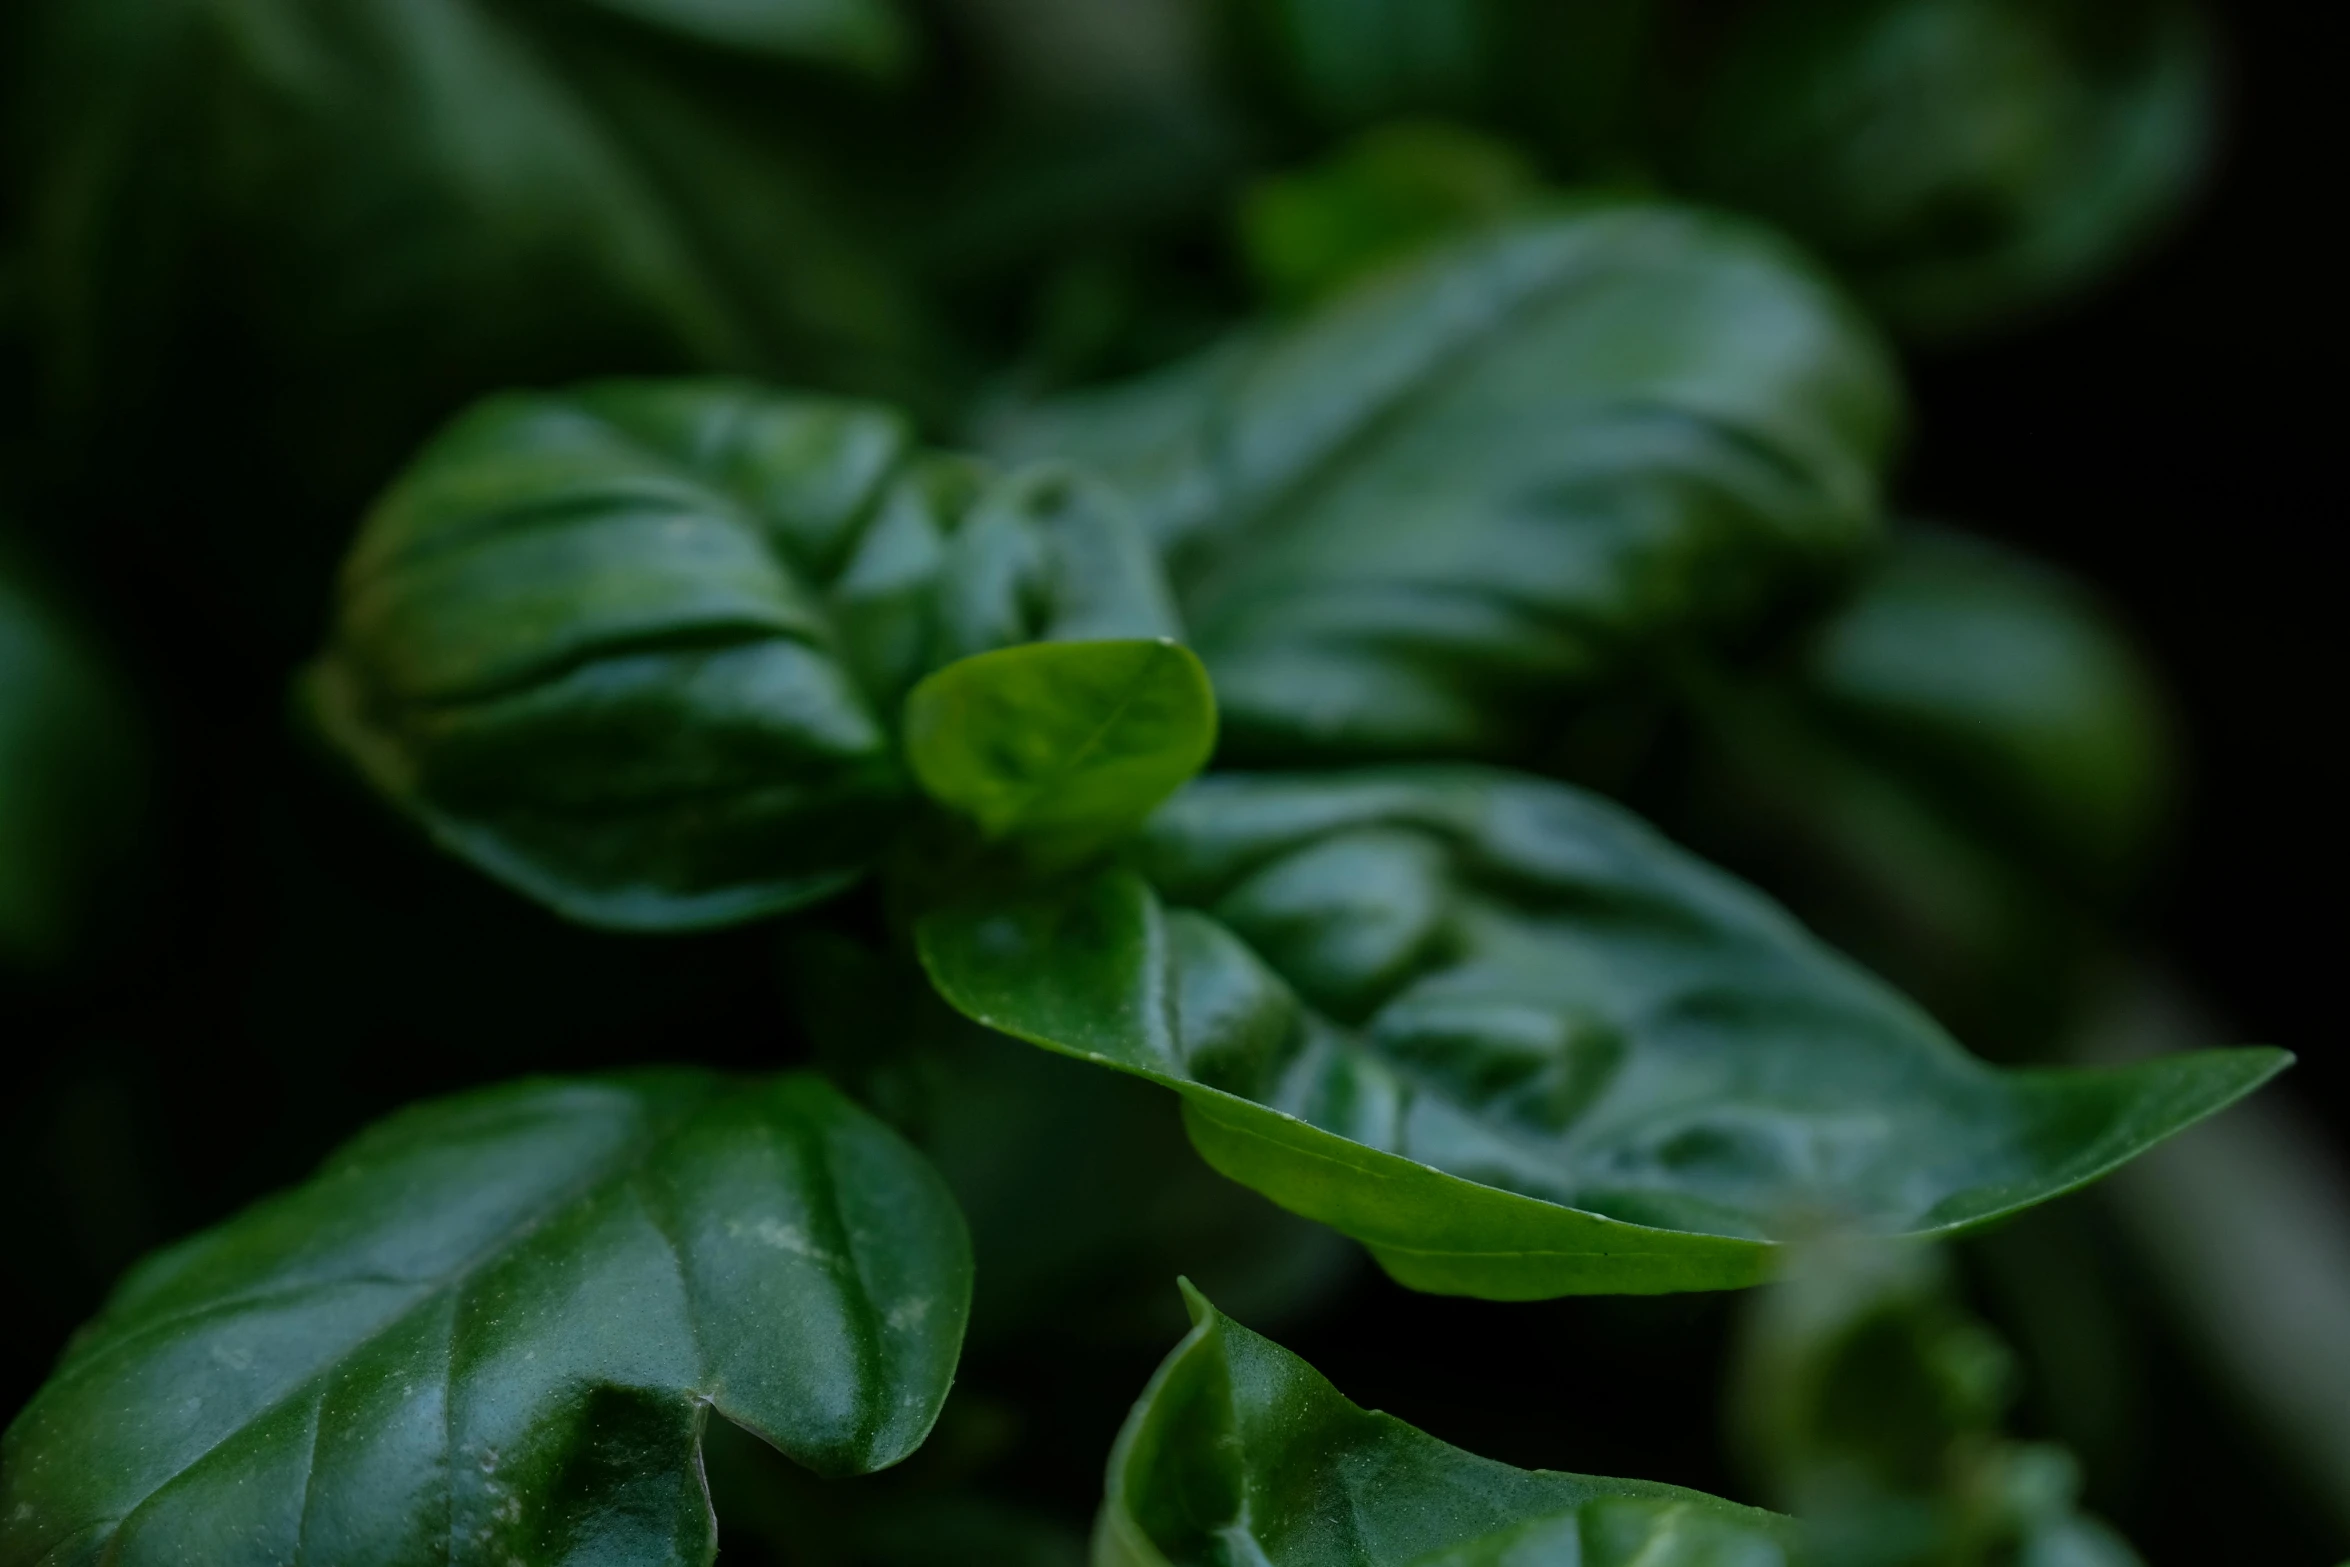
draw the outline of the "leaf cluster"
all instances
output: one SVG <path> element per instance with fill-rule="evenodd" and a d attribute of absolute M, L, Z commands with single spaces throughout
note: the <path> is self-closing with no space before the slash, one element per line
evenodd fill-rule
<path fill-rule="evenodd" d="M 1071 1561 L 1066 1532 L 972 1480 L 993 1441 L 984 1393 L 947 1401 L 966 1349 L 1151 1334 L 1177 1271 L 1270 1321 L 1326 1295 L 1358 1246 L 1404 1288 L 1499 1302 L 1775 1287 L 1750 1316 L 1736 1414 L 1765 1511 L 1676 1486 L 1506 1466 L 1369 1411 L 1183 1283 L 1190 1325 L 1117 1436 L 1090 1550 L 1097 1567 L 1954 1567 L 2133 1560 L 2076 1502 L 2071 1459 L 2005 1436 L 2006 1359 L 1927 1257 L 2095 1181 L 2260 1087 L 2291 1057 L 2247 1048 L 2089 1067 L 2026 1058 L 2050 1031 L 2016 996 L 2079 981 L 2163 825 L 2168 739 L 2152 679 L 2091 594 L 2033 562 L 1887 508 L 1906 415 L 1897 343 L 2015 320 L 2086 284 L 2158 223 L 2192 178 L 2208 91 L 2200 28 L 2170 1 L 1684 0 L 1309 0 L 1086 12 L 1030 0 L 424 0 L 36 0 L 13 18 L 0 321 L 38 438 L 10 482 L 94 539 L 154 540 L 174 483 L 248 513 L 187 583 L 267 664 L 316 626 L 289 705 L 317 765 L 516 900 L 615 939 L 739 934 L 781 975 L 765 1071 L 677 1065 L 476 1085 L 378 1121 L 299 1183 L 133 1267 L 0 1439 L 0 1563 L 691 1564 L 757 1535 L 795 1562 Z M 135 834 L 142 742 L 104 654 L 10 556 L 0 571 L 0 959 L 30 968 L 74 949 Z"/>

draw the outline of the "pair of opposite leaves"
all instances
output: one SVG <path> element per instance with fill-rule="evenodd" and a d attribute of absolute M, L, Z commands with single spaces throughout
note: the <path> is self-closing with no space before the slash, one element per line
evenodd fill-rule
<path fill-rule="evenodd" d="M 1201 1147 L 1219 1167 L 1361 1238 L 1412 1283 L 1488 1295 L 1720 1287 L 1759 1278 L 1776 1232 L 1834 1219 L 1942 1233 L 1984 1222 L 2091 1177 L 2275 1070 L 2273 1055 L 2183 1058 L 2120 1074 L 1993 1074 L 1761 902 L 1578 791 L 1470 770 L 1211 780 L 1164 812 L 1130 866 L 931 910 L 918 943 L 949 999 L 1010 1031 L 1177 1086 Z M 713 1404 L 832 1469 L 886 1463 L 928 1426 L 961 1323 L 956 1259 L 904 1150 L 821 1089 L 725 1090 L 704 1082 L 501 1090 L 599 1101 L 612 1130 L 569 1164 L 562 1192 L 461 1175 L 455 1212 L 420 1199 L 422 1173 L 370 1182 L 366 1156 L 145 1270 L 12 1430 L 7 1540 L 30 1560 L 116 1540 L 301 1541 L 418 1496 L 447 1549 L 508 1541 L 556 1559 L 626 1538 L 704 1540 L 708 1514 L 687 1474 L 699 1410 Z M 829 810 L 904 810 L 883 704 L 942 660 L 1039 636 L 1164 629 L 1165 601 L 1115 504 L 1064 475 L 984 476 L 910 451 L 893 421 L 859 410 L 718 389 L 609 388 L 574 399 L 499 403 L 437 446 L 381 511 L 353 557 L 336 645 L 313 687 L 330 733 L 453 846 L 572 912 L 635 926 L 708 923 L 807 901 L 860 872 L 885 834 L 805 832 Z M 1212 395 L 1151 393 L 1173 434 L 1176 507 L 1151 513 L 1178 560 L 1215 561 L 1218 508 L 1259 504 L 1289 567 L 1346 541 L 1307 525 L 1424 418 L 1466 443 L 1462 464 L 1389 472 L 1463 493 L 1429 519 L 1587 518 L 1607 548 L 1542 562 L 1530 611 L 1486 572 L 1455 598 L 1527 612 L 1464 617 L 1433 644 L 1409 598 L 1409 530 L 1362 554 L 1367 592 L 1322 621 L 1330 647 L 1440 657 L 1411 722 L 1437 725 L 1540 684 L 1443 659 L 1545 628 L 1548 679 L 1705 623 L 1754 533 L 1801 542 L 1868 465 L 1820 459 L 1808 485 L 1743 460 L 1759 444 L 1795 473 L 1838 427 L 1705 366 L 1665 310 L 1629 339 L 1579 322 L 1688 246 L 1684 301 L 1823 298 L 1770 252 L 1678 215 L 1630 211 L 1535 223 L 1417 268 L 1286 340 L 1221 355 Z M 1198 677 L 1165 643 L 1068 644 L 953 661 L 918 687 L 905 749 L 926 787 L 994 829 L 1100 830 L 1197 766 L 1211 737 L 1204 704 L 1151 703 Z M 1530 395 L 1524 377 L 1565 364 L 1594 383 L 1548 404 L 1557 422 L 1659 423 L 1664 438 L 1500 463 L 1459 419 Z M 777 1094 L 814 1104 L 871 1158 L 805 1158 L 812 1134 L 775 1107 L 725 1112 L 711 1153 L 696 1108 Z M 1053 804 L 1139 700 L 1138 766 L 1059 817 Z M 418 1112 L 390 1142 L 431 1168 L 505 1145 L 443 1130 L 446 1108 Z M 1756 380 L 1817 364 L 1784 312 L 1763 311 Z M 1215 410 L 1273 397 L 1289 374 L 1298 417 L 1237 421 Z M 1345 679 L 1303 683 L 1305 712 L 1346 711 Z M 787 1165 L 718 1192 L 704 1162 Z M 1037 756 L 1038 713 L 1093 712 Z M 812 1335 L 744 1341 L 743 1324 L 782 1314 Z M 808 1183 L 855 1219 L 814 1227 Z M 163 1429 L 131 1431 L 109 1412 L 152 1406 Z M 1508 350 L 1531 333 L 1555 351 L 1528 361 Z M 1615 584 L 1659 627 L 1595 591 Z M 737 868 L 782 869 L 745 894 Z"/>
<path fill-rule="evenodd" d="M 942 903 L 919 926 L 921 953 L 946 998 L 985 1024 L 1178 1087 L 1202 1151 L 1227 1174 L 1371 1244 L 1385 1265 L 1419 1286 L 1491 1295 L 1724 1287 L 1760 1277 L 1776 1234 L 1823 1221 L 1942 1233 L 1989 1221 L 2090 1179 L 2277 1070 L 2273 1052 L 2175 1059 L 2113 1074 L 1994 1073 L 1758 900 L 1577 791 L 1497 775 L 1435 770 L 1209 780 L 1162 813 L 1128 868 Z M 930 794 L 1000 836 L 1103 842 L 1205 761 L 1215 717 L 1190 655 L 1156 641 L 1176 628 L 1150 546 L 1109 491 L 1058 469 L 989 477 L 966 460 L 919 453 L 886 413 L 729 387 L 621 385 L 489 404 L 436 443 L 378 509 L 354 550 L 316 707 L 373 779 L 462 853 L 580 918 L 650 929 L 716 923 L 809 903 L 864 871 L 913 809 L 901 752 Z M 1238 751 L 1454 753 L 1509 744 L 1564 685 L 1755 612 L 1777 586 L 1864 542 L 1893 393 L 1881 357 L 1829 294 L 1766 240 L 1674 210 L 1624 206 L 1524 221 L 1400 268 L 1287 331 L 1242 341 L 1121 396 L 1029 419 L 1022 439 L 1078 449 L 1116 473 L 1176 575 Z"/>
<path fill-rule="evenodd" d="M 1030 414 L 1001 436 L 1010 455 L 1082 458 L 1137 503 L 1144 538 L 1112 495 L 1068 474 L 988 475 L 967 460 L 917 451 L 897 417 L 866 406 L 699 384 L 601 386 L 569 397 L 493 400 L 436 441 L 376 508 L 346 565 L 334 644 L 315 685 L 329 728 L 377 782 L 477 863 L 577 918 L 630 929 L 721 923 L 813 902 L 863 871 L 894 832 L 909 798 L 889 729 L 906 690 L 928 670 L 984 650 L 1032 641 L 1171 636 L 1178 626 L 1155 556 L 1165 556 L 1223 711 L 1227 757 L 1510 754 L 1545 724 L 1560 695 L 1658 647 L 1718 632 L 1865 547 L 1898 394 L 1877 344 L 1824 286 L 1766 237 L 1670 208 L 1624 206 L 1528 220 L 1434 254 L 1282 332 L 1250 335 L 1119 396 Z"/>

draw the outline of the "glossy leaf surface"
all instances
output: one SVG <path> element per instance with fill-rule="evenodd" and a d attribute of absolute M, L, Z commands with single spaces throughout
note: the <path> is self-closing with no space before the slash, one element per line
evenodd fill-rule
<path fill-rule="evenodd" d="M 742 1082 L 671 1071 L 616 1079 L 524 1082 L 417 1107 L 362 1133 L 305 1184 L 149 1260 L 132 1274 L 7 1432 L 0 1495 L 0 1563 L 335 1562 L 337 1566 L 709 1561 L 716 1545 L 698 1460 L 702 1427 L 712 1410 L 823 1474 L 859 1474 L 897 1461 L 922 1441 L 944 1400 L 959 1350 L 971 1282 L 968 1240 L 938 1176 L 897 1137 L 812 1075 Z"/>
<path fill-rule="evenodd" d="M 1619 808 L 1573 788 L 1477 769 L 1399 768 L 1314 776 L 1214 774 L 1176 798 L 1151 823 L 1138 870 L 1116 870 L 1024 894 L 974 894 L 922 920 L 923 960 L 948 1001 L 991 1027 L 1177 1088 L 1196 1146 L 1223 1173 L 1363 1241 L 1394 1276 L 1415 1288 L 1501 1298 L 1738 1287 L 1767 1276 L 1780 1239 L 1832 1220 L 1913 1236 L 1962 1232 L 2073 1189 L 2259 1085 L 2289 1058 L 2263 1049 L 2173 1056 L 2122 1069 L 1999 1072 L 1967 1055 L 1916 1008 L 1819 943 L 1760 895 L 1669 845 Z"/>
<path fill-rule="evenodd" d="M 1692 139 L 1686 174 L 1700 191 L 1779 221 L 1835 262 L 1871 303 L 1902 327 L 1926 336 L 1950 335 L 2005 320 L 2089 283 L 2131 252 L 2184 201 L 2203 165 L 2213 117 L 2214 77 L 2204 30 L 2190 5 L 2159 0 L 1780 0 L 1749 8 L 1726 40 Z"/>
<path fill-rule="evenodd" d="M 1180 1103 L 1144 1080 L 1102 1071 L 981 1027 L 946 1006 L 910 961 L 891 962 L 813 920 L 793 927 L 786 990 L 825 1071 L 907 1137 L 942 1174 L 971 1230 L 977 1272 L 970 1345 L 983 1354 L 1009 1343 L 1034 1345 L 1068 1369 L 1090 1349 L 1125 1358 L 1180 1333 L 1185 1315 L 1167 1280 L 1182 1272 L 1255 1320 L 1276 1326 L 1309 1314 L 1360 1271 L 1360 1253 L 1350 1242 L 1217 1175 L 1198 1158 L 1183 1129 Z"/>
<path fill-rule="evenodd" d="M 1207 676 L 1194 654 L 1170 641 L 1037 643 L 978 655 L 947 666 L 918 684 L 906 705 L 905 744 L 908 762 L 931 797 L 973 818 L 990 839 L 1012 835 L 1061 844 L 1106 842 L 1128 831 L 1206 764 L 1215 743 L 1215 706 Z"/>
<path fill-rule="evenodd" d="M 1186 1283 L 1194 1328 L 1161 1367 L 1131 1413 L 1113 1451 L 1095 1545 L 1095 1567 L 1548 1567 L 1786 1567 L 1791 1531 L 1784 1518 L 1673 1486 L 1516 1468 L 1462 1451 L 1386 1415 L 1357 1408 L 1302 1359 L 1225 1317 Z"/>
<path fill-rule="evenodd" d="M 1895 428 L 1898 397 L 1891 370 L 1866 326 L 1777 241 L 1732 222 L 1665 206 L 1601 205 L 1511 223 L 1423 254 L 1348 291 L 1296 324 L 1255 330 L 1140 384 L 1068 398 L 1006 423 L 1001 448 L 1089 462 L 1128 491 L 1168 555 L 1195 644 L 1214 677 L 1230 743 L 1242 754 L 1512 752 L 1532 742 L 1563 692 L 1613 675 L 1640 653 L 1743 620 L 1796 578 L 1831 567 L 1872 537 L 1876 476 Z"/>
<path fill-rule="evenodd" d="M 575 919 L 629 929 L 715 925 L 809 903 L 854 880 L 895 826 L 910 796 L 891 732 L 901 696 L 930 667 L 984 650 L 1040 638 L 1172 635 L 1173 617 L 1146 542 L 1102 487 L 1043 467 L 996 479 L 972 461 L 918 451 L 900 417 L 876 405 L 775 393 L 725 382 L 638 382 L 489 400 L 445 430 L 376 506 L 346 562 L 333 641 L 310 679 L 313 711 L 377 787 L 419 817 L 447 847 Z"/>

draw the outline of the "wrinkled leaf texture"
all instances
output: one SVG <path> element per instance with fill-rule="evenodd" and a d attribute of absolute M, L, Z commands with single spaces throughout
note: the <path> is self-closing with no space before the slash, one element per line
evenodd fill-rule
<path fill-rule="evenodd" d="M 1299 1357 L 1225 1317 L 1187 1283 L 1184 1288 L 1195 1326 L 1152 1378 L 1113 1448 L 1093 1558 L 1096 1567 L 1508 1567 L 1787 1567 L 1792 1531 L 1784 1518 L 1674 1486 L 1516 1468 L 1454 1448 L 1390 1416 L 1357 1408 Z"/>
<path fill-rule="evenodd" d="M 1916 1007 L 1818 942 L 1760 894 L 1676 849 L 1615 805 L 1567 786 L 1469 767 L 1402 767 L 1318 775 L 1211 774 L 1154 817 L 1133 868 L 943 903 L 917 927 L 922 959 L 949 1003 L 990 1027 L 1176 1088 L 1196 1147 L 1223 1173 L 1364 1242 L 1389 1273 L 1413 1288 L 1507 1299 L 1739 1287 L 1768 1276 L 1781 1241 L 1829 1223 L 1922 1237 L 1960 1234 L 2078 1187 L 2252 1089 L 2290 1059 L 2271 1049 L 2192 1053 L 2114 1069 L 1998 1071 L 1967 1055 Z"/>
<path fill-rule="evenodd" d="M 856 880 L 899 822 L 913 794 L 895 749 L 895 716 L 906 691 L 927 669 L 974 653 L 1039 638 L 1171 637 L 1176 621 L 1146 540 L 1104 487 L 1045 466 L 999 477 L 971 460 L 920 450 L 901 416 L 874 404 L 772 392 L 730 381 L 619 382 L 491 399 L 458 420 L 423 452 L 371 513 L 345 564 L 332 643 L 309 680 L 313 712 L 370 780 L 473 863 L 579 921 L 659 931 L 727 923 L 811 903 Z"/>
<path fill-rule="evenodd" d="M 6 1434 L 0 1494 L 0 1564 L 335 1563 L 336 1567 L 710 1561 L 716 1544 L 698 1453 L 712 1410 L 822 1474 L 853 1475 L 894 1463 L 921 1442 L 938 1414 L 958 1355 L 971 1287 L 969 1243 L 944 1184 L 899 1138 L 810 1074 L 741 1082 L 674 1070 L 619 1078 L 522 1082 L 412 1108 L 359 1135 L 307 1183 L 147 1261 L 133 1272 Z"/>
<path fill-rule="evenodd" d="M 1007 413 L 989 438 L 1001 451 L 1081 460 L 1127 490 L 1168 558 L 1195 646 L 1215 678 L 1230 758 L 1521 753 L 1541 738 L 1559 701 L 1664 650 L 1744 624 L 1804 581 L 1833 572 L 1874 538 L 1877 475 L 1898 424 L 1899 388 L 1870 328 L 1791 251 L 1753 227 L 1665 205 L 1603 203 L 1503 223 L 1383 270 L 1295 323 L 1262 325 L 1144 381 Z"/>

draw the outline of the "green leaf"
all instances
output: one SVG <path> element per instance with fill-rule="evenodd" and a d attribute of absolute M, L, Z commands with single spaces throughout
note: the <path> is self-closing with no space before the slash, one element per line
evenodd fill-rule
<path fill-rule="evenodd" d="M 1954 1301 L 1940 1257 L 1924 1247 L 1889 1247 L 1829 1235 L 1800 1247 L 1785 1283 L 1759 1297 L 1746 1325 L 1732 1413 L 1748 1461 L 1778 1499 L 1804 1518 L 1805 1561 L 1812 1567 L 1983 1567 L 2015 1562 L 2086 1567 L 2138 1567 L 2138 1558 L 2111 1530 L 2076 1509 L 2081 1476 L 2071 1455 L 2052 1445 L 2012 1442 L 2003 1435 L 2002 1418 L 2014 1392 L 2014 1366 L 2005 1346 Z"/>
<path fill-rule="evenodd" d="M 969 460 L 918 451 L 900 417 L 875 405 L 694 381 L 599 384 L 558 395 L 516 395 L 486 401 L 439 436 L 376 505 L 346 561 L 332 641 L 308 680 L 313 712 L 369 779 L 460 855 L 574 919 L 652 931 L 722 924 L 803 905 L 853 882 L 895 830 L 910 799 L 887 720 L 926 669 L 983 650 L 1038 638 L 1172 635 L 1173 614 L 1140 531 L 1102 487 L 1046 467 L 995 478 Z"/>
<path fill-rule="evenodd" d="M 949 1003 L 990 1027 L 1176 1088 L 1201 1154 L 1228 1176 L 1363 1241 L 1389 1273 L 1414 1288 L 1508 1299 L 1738 1287 L 1768 1276 L 1781 1240 L 1833 1220 L 1897 1235 L 1951 1235 L 1976 1228 L 2080 1186 L 2256 1087 L 2290 1060 L 2278 1050 L 2209 1051 L 2105 1070 L 1998 1071 L 1965 1054 L 1920 1011 L 1810 936 L 1754 891 L 1677 850 L 1614 805 L 1568 787 L 1474 768 L 1399 768 L 1320 776 L 1212 775 L 1173 800 L 1147 828 L 1140 872 L 1118 869 L 1021 893 L 972 893 L 921 918 L 923 962 Z"/>
<path fill-rule="evenodd" d="M 1509 144 L 1439 121 L 1412 121 L 1376 127 L 1318 166 L 1261 180 L 1245 193 L 1240 212 L 1240 245 L 1260 290 L 1273 303 L 1288 309 L 1313 303 L 1430 243 L 1498 222 L 1534 199 L 1540 190 L 1530 163 Z"/>
<path fill-rule="evenodd" d="M 195 477 L 228 487 L 227 507 L 251 515 L 290 492 L 306 520 L 380 480 L 419 432 L 482 391 L 628 368 L 783 371 L 820 385 L 912 395 L 935 381 L 929 311 L 907 268 L 884 242 L 861 155 L 906 109 L 852 83 L 904 51 L 890 0 L 619 0 L 546 6 L 474 0 L 196 0 L 31 0 L 22 57 L 0 62 L 22 125 L 31 301 L 51 404 L 102 480 L 120 485 L 126 445 L 169 453 L 175 496 Z M 256 569 L 284 570 L 277 548 L 253 547 Z"/>
<path fill-rule="evenodd" d="M 1710 849 L 1767 879 L 1826 935 L 1910 990 L 1969 1039 L 2003 1057 L 2042 1055 L 2077 1003 L 2082 977 L 2107 942 L 2099 915 L 2118 907 L 2143 872 L 2176 789 L 2171 737 L 2156 681 L 2126 637 L 2085 590 L 2035 560 L 1951 531 L 1904 528 L 1848 599 L 1779 662 L 1702 681 L 1694 715 L 1689 814 Z"/>
<path fill-rule="evenodd" d="M 1254 33 L 1274 59 L 1291 92 L 1316 119 L 1340 123 L 1460 101 L 1474 95 L 1486 71 L 1489 43 L 1488 7 L 1475 0 L 1394 0 L 1370 9 L 1346 0 L 1272 0 L 1267 5 L 1237 7 L 1238 25 Z"/>
<path fill-rule="evenodd" d="M 1835 567 L 1872 538 L 1877 474 L 1895 430 L 1899 398 L 1891 367 L 1866 325 L 1780 243 L 1748 227 L 1668 206 L 1592 205 L 1502 225 L 1383 272 L 1293 325 L 1245 332 L 1198 358 L 1134 385 L 1070 397 L 1008 418 L 993 437 L 1002 451 L 1083 460 L 1126 489 L 1168 556 L 1195 645 L 1215 680 L 1229 750 L 1239 755 L 1515 753 L 1545 736 L 1563 696 L 1746 622 L 1798 583 Z"/>
<path fill-rule="evenodd" d="M 145 788 L 143 746 L 128 694 L 85 637 L 4 551 L 0 553 L 0 962 L 31 967 L 54 963 L 70 953 L 101 905 L 109 876 L 125 859 L 136 837 Z"/>
<path fill-rule="evenodd" d="M 2215 83 L 2206 34 L 2192 6 L 2172 0 L 2095 0 L 2058 6 L 2024 0 L 1787 0 L 1746 9 L 1705 86 L 1682 163 L 1692 188 L 1782 223 L 1841 267 L 1871 303 L 1905 331 L 1933 338 L 1980 329 L 2048 304 L 2108 273 L 2179 208 L 2203 167 L 2212 131 Z"/>
<path fill-rule="evenodd" d="M 881 74 L 893 74 L 907 62 L 914 40 L 906 19 L 892 0 L 595 0 L 609 9 L 711 44 L 757 54 L 835 64 Z"/>
<path fill-rule="evenodd" d="M 1194 1328 L 1155 1374 L 1116 1440 L 1095 1541 L 1095 1567 L 1223 1567 L 1244 1561 L 1263 1567 L 1531 1567 L 1538 1563 L 1574 1563 L 1581 1567 L 1785 1567 L 1792 1534 L 1786 1519 L 1675 1486 L 1515 1468 L 1459 1450 L 1384 1414 L 1359 1409 L 1303 1360 L 1224 1316 L 1185 1283 Z"/>
<path fill-rule="evenodd" d="M 1336 1233 L 1298 1218 L 1214 1173 L 1196 1156 L 1184 1133 L 1179 1103 L 1143 1080 L 1095 1069 L 981 1027 L 947 1007 L 908 958 L 891 964 L 834 930 L 807 922 L 794 929 L 786 993 L 823 1069 L 913 1142 L 946 1180 L 971 1230 L 978 1280 L 970 1329 L 974 1350 L 1046 1345 L 1060 1365 L 1092 1348 L 1123 1357 L 1179 1332 L 1184 1313 L 1165 1282 L 1183 1271 L 1227 1301 L 1269 1322 L 1297 1319 L 1326 1302 L 1359 1271 L 1360 1253 Z"/>
<path fill-rule="evenodd" d="M 1170 641 L 1129 641 L 1032 644 L 972 656 L 928 676 L 906 701 L 905 749 L 915 775 L 932 798 L 973 818 L 991 840 L 1013 835 L 1048 843 L 1091 845 L 1119 838 L 1208 763 L 1215 741 L 1215 704 L 1206 674 L 1194 654 Z"/>
<path fill-rule="evenodd" d="M 1852 598 L 1818 633 L 1800 674 L 1807 700 L 1826 720 L 1955 816 L 1976 815 L 1986 833 L 2019 857 L 2050 865 L 2077 884 L 2109 883 L 2143 857 L 2173 792 L 2174 766 L 2158 685 L 2136 649 L 2085 589 L 2027 556 L 1952 531 L 1906 529 Z"/>
<path fill-rule="evenodd" d="M 403 1567 L 445 1563 L 710 1562 L 716 1543 L 698 1462 L 702 1428 L 711 1410 L 822 1474 L 860 1474 L 898 1461 L 924 1439 L 945 1397 L 959 1350 L 972 1277 L 961 1219 L 934 1172 L 897 1137 L 810 1074 L 737 1082 L 685 1071 L 515 1084 L 413 1108 L 359 1135 L 309 1182 L 149 1260 L 134 1271 L 10 1428 L 0 1451 L 0 1564 L 325 1561 Z"/>

